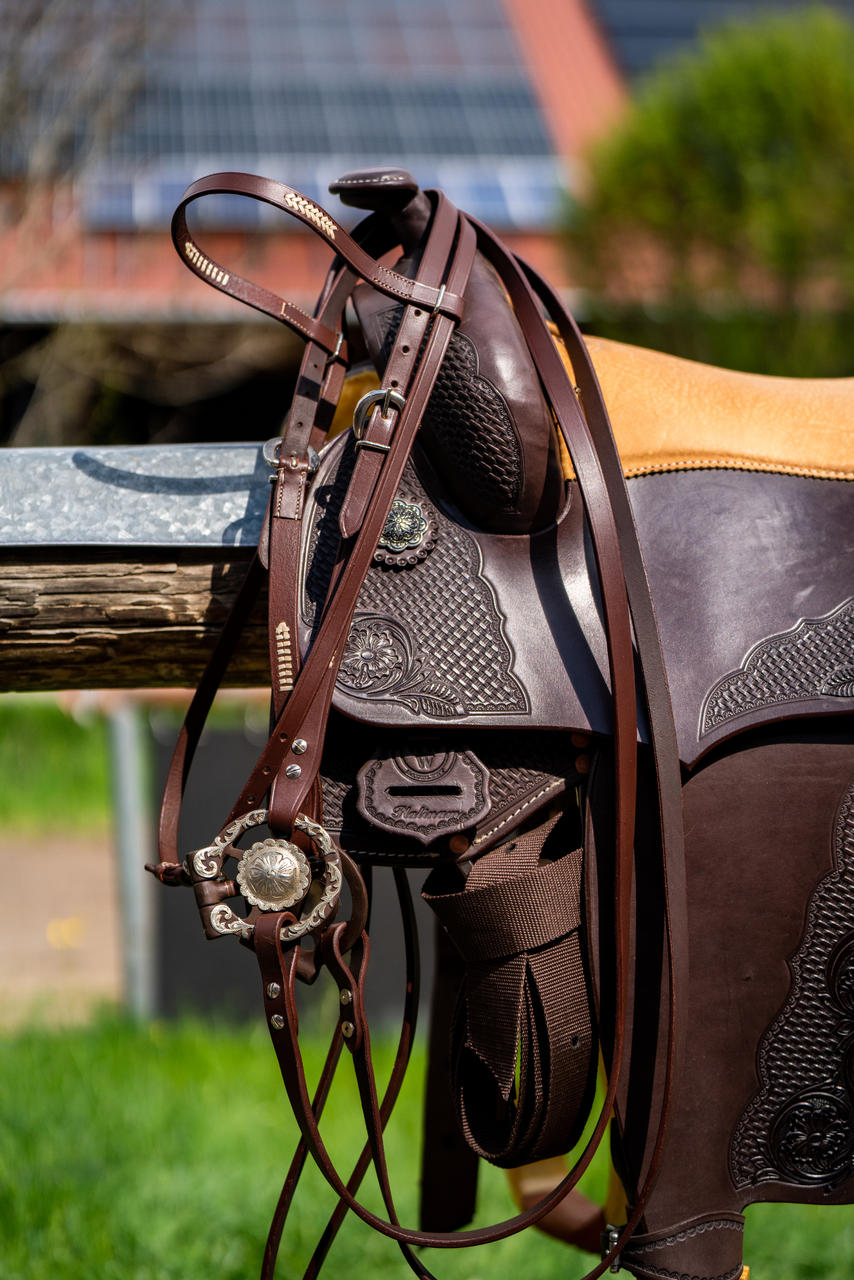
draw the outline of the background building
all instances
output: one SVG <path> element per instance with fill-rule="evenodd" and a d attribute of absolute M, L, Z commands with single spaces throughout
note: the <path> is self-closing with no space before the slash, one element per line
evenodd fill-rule
<path fill-rule="evenodd" d="M 313 0 L 0 0 L 4 37 L 0 71 L 0 441 L 25 444 L 263 437 L 270 434 L 299 349 L 291 337 L 193 278 L 176 258 L 167 233 L 172 210 L 189 180 L 216 170 L 240 169 L 280 178 L 334 209 L 327 183 L 350 168 L 385 163 L 408 166 L 423 185 L 441 185 L 455 202 L 489 223 L 562 289 L 571 290 L 572 280 L 557 230 L 567 194 L 583 182 L 584 149 L 620 116 L 638 76 L 724 17 L 799 6 L 770 0 Z M 205 245 L 216 258 L 303 305 L 311 305 L 329 257 L 325 245 L 284 215 L 248 200 L 222 198 L 204 203 Z M 836 5 L 854 16 L 854 0 Z"/>

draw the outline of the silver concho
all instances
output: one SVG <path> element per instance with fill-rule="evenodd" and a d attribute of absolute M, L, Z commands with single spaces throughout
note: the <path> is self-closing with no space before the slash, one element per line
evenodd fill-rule
<path fill-rule="evenodd" d="M 248 902 L 264 911 L 283 911 L 293 906 L 305 897 L 311 878 L 309 863 L 301 850 L 289 841 L 271 838 L 254 844 L 246 851 L 237 868 L 236 879 L 241 891 Z"/>
<path fill-rule="evenodd" d="M 190 864 L 199 879 L 222 879 L 221 868 L 226 855 L 239 858 L 235 881 L 250 907 L 264 911 L 282 911 L 297 907 L 307 897 L 312 881 L 310 863 L 300 849 L 289 841 L 271 838 L 256 843 L 242 854 L 232 844 L 245 830 L 267 823 L 268 810 L 256 809 L 241 816 L 224 827 L 211 844 L 190 855 Z M 294 827 L 308 836 L 322 861 L 322 869 L 315 882 L 321 892 L 304 916 L 280 929 L 282 942 L 291 942 L 319 928 L 334 917 L 343 881 L 339 854 L 328 832 L 316 822 L 299 813 L 294 820 Z M 224 903 L 218 903 L 210 912 L 209 923 L 218 934 L 235 934 L 247 940 L 255 933 L 253 919 L 240 917 Z"/>
<path fill-rule="evenodd" d="M 393 502 L 377 546 L 396 552 L 418 547 L 421 543 L 428 529 L 428 522 L 420 505 L 397 497 Z"/>

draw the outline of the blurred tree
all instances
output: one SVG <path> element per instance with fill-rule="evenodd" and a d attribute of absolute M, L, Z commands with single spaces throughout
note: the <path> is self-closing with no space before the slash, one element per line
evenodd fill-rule
<path fill-rule="evenodd" d="M 253 323 L 139 323 L 65 323 L 52 327 L 15 327 L 0 333 L 0 442 L 19 447 L 235 441 L 266 439 L 280 430 L 294 370 L 302 350 L 297 339 L 281 328 Z"/>
<path fill-rule="evenodd" d="M 704 34 L 696 51 L 675 58 L 647 79 L 627 117 L 591 154 L 587 186 L 570 209 L 568 232 L 577 278 L 590 292 L 593 322 L 599 331 L 624 329 L 620 336 L 655 339 L 656 322 L 664 344 L 683 353 L 770 371 L 821 374 L 853 371 L 849 335 L 854 299 L 854 27 L 826 6 L 813 6 L 797 13 L 726 25 Z"/>
<path fill-rule="evenodd" d="M 99 321 L 94 318 L 30 321 L 0 317 L 0 442 L 19 446 L 134 443 L 265 438 L 280 429 L 282 407 L 302 345 L 286 331 L 254 323 L 204 324 Z M 181 0 L 0 0 L 0 227 L 15 230 L 0 258 L 0 302 L 24 280 L 37 259 L 41 270 L 78 250 L 81 219 L 73 185 L 91 166 L 108 163 L 116 140 L 145 87 L 146 59 L 169 38 L 182 16 Z"/>
<path fill-rule="evenodd" d="M 117 0 L 109 5 L 94 0 L 0 0 L 3 39 L 0 43 L 0 174 L 3 218 L 6 223 L 33 224 L 41 251 L 62 253 L 62 236 L 56 234 L 68 210 L 66 183 L 107 152 L 110 139 L 141 90 L 145 49 L 162 35 L 173 0 Z M 10 255 L 0 266 L 0 289 L 10 288 L 28 264 Z"/>

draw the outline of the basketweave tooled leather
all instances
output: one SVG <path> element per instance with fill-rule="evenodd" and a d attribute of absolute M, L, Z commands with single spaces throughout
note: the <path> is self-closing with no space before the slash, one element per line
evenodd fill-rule
<path fill-rule="evenodd" d="M 723 739 L 773 720 L 841 714 L 854 708 L 852 645 L 854 634 L 854 485 L 810 477 L 717 470 L 653 474 L 629 480 L 628 489 L 643 545 L 666 659 L 682 762 L 691 766 Z M 448 681 L 440 719 L 446 724 L 609 732 L 608 677 L 595 593 L 590 586 L 580 504 L 571 485 L 568 508 L 555 525 L 522 542 L 461 525 L 421 453 L 407 469 L 400 493 L 406 501 L 428 503 L 438 522 L 436 549 L 410 567 L 394 571 L 372 564 L 360 596 L 356 617 L 387 619 L 412 638 L 414 663 Z M 336 477 L 353 447 L 344 437 L 328 447 L 313 489 L 304 529 L 303 644 L 308 644 L 314 603 L 335 553 Z M 362 691 L 339 679 L 334 698 L 335 706 L 359 722 L 402 726 L 435 722 L 430 706 L 403 692 L 408 683 L 401 667 L 402 680 L 369 682 Z M 547 621 L 537 632 L 535 658 L 528 621 L 545 611 Z M 690 664 L 678 659 L 690 651 Z"/>
<path fill-rule="evenodd" d="M 523 456 L 523 447 L 507 403 L 493 383 L 481 376 L 478 350 L 467 334 L 457 331 L 451 341 L 420 429 L 426 449 L 435 459 L 443 478 L 452 477 L 451 489 L 464 511 L 483 527 L 511 531 L 520 520 L 526 472 L 530 470 L 531 460 Z M 382 368 L 402 314 L 400 307 L 365 315 L 363 306 L 361 320 L 364 333 L 376 336 L 369 349 L 381 344 L 377 364 Z M 459 481 L 464 475 L 469 482 L 464 487 Z"/>

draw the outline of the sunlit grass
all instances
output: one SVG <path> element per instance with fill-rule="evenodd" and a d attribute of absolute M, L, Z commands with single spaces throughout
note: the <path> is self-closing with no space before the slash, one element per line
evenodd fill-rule
<path fill-rule="evenodd" d="M 268 1223 L 296 1135 L 266 1033 L 191 1022 L 140 1027 L 107 1017 L 90 1028 L 52 1034 L 39 1030 L 7 1037 L 0 1054 L 0 1252 L 5 1280 L 77 1280 L 81 1276 L 143 1280 L 242 1279 L 257 1273 Z M 502 1269 L 555 1279 L 584 1274 L 581 1261 L 545 1239 L 527 1236 L 473 1254 L 466 1250 L 434 1256 L 441 1274 L 463 1280 Z M 423 1055 L 418 1054 L 388 1141 L 401 1220 L 416 1223 L 418 1135 Z M 282 1249 L 280 1275 L 300 1275 L 334 1201 L 319 1176 L 310 1168 Z M 350 1219 L 335 1246 L 330 1266 L 355 1268 L 357 1274 L 405 1274 L 396 1246 Z M 330 1103 L 322 1128 L 342 1170 L 356 1153 L 363 1131 L 349 1061 L 342 1062 L 340 1087 Z M 502 1173 L 484 1170 L 479 1221 L 485 1222 L 514 1212 Z M 318 1071 L 322 1052 L 316 1039 L 305 1050 L 310 1070 Z M 392 1053 L 387 1042 L 377 1047 L 380 1072 L 388 1071 Z M 368 1204 L 382 1212 L 375 1184 L 368 1180 L 363 1191 Z"/>
<path fill-rule="evenodd" d="M 110 801 L 107 730 L 103 716 L 90 715 L 78 720 L 61 709 L 53 699 L 36 696 L 6 695 L 0 698 L 0 823 L 5 830 L 42 833 L 51 831 L 102 830 L 108 826 Z"/>
<path fill-rule="evenodd" d="M 107 1015 L 94 1025 L 55 1033 L 33 1029 L 0 1038 L 0 1278 L 9 1280 L 239 1280 L 257 1275 L 270 1216 L 297 1134 L 263 1025 L 250 1030 L 192 1021 L 141 1026 Z M 7 829 L 38 831 L 105 828 L 109 819 L 107 732 L 102 716 L 79 723 L 46 699 L 1 698 L 0 703 L 0 817 Z M 748 1209 L 745 1254 L 753 1280 L 846 1280 L 854 1274 L 854 1209 L 762 1204 Z M 487 1249 L 425 1253 L 428 1266 L 446 1280 L 486 1280 L 486 1276 L 578 1280 L 593 1261 L 530 1231 Z M 416 1224 L 423 1052 L 418 1051 L 387 1143 L 401 1220 Z M 299 1277 L 334 1203 L 330 1190 L 310 1167 L 283 1242 L 278 1276 Z M 402 1276 L 409 1273 L 395 1246 L 350 1217 L 327 1264 L 331 1275 L 345 1268 L 359 1275 Z M 324 1136 L 342 1170 L 353 1160 L 364 1136 L 356 1092 L 347 1060 L 323 1123 Z M 515 1212 L 503 1174 L 483 1165 L 477 1224 L 496 1221 Z M 605 1197 L 606 1160 L 598 1158 L 584 1187 L 600 1203 Z M 305 1051 L 311 1077 L 320 1069 L 321 1045 L 309 1034 Z M 382 1213 L 376 1186 L 369 1177 L 362 1192 L 370 1207 Z M 381 1072 L 388 1070 L 392 1049 L 382 1041 L 376 1050 Z"/>
<path fill-rule="evenodd" d="M 55 1033 L 31 1030 L 0 1041 L 0 1255 L 3 1280 L 132 1280 L 243 1280 L 258 1273 L 268 1222 L 296 1134 L 264 1028 L 248 1030 L 189 1021 L 139 1026 L 107 1016 L 91 1027 Z M 854 1272 L 854 1223 L 851 1209 L 765 1206 L 749 1211 L 746 1256 L 753 1280 L 845 1280 Z M 436 1274 L 454 1280 L 523 1276 L 543 1280 L 572 1280 L 586 1273 L 590 1260 L 531 1231 L 497 1245 L 474 1251 L 433 1251 L 426 1260 Z M 418 1053 L 388 1140 L 401 1220 L 416 1222 L 418 1137 L 423 1054 Z M 331 1193 L 310 1168 L 282 1248 L 279 1276 L 299 1277 L 332 1205 Z M 329 1260 L 330 1275 L 344 1268 L 362 1276 L 409 1274 L 394 1245 L 350 1217 Z M 329 1145 L 343 1169 L 356 1151 L 363 1131 L 348 1061 L 322 1126 Z M 484 1167 L 478 1221 L 485 1223 L 513 1212 L 503 1174 Z M 587 1187 L 596 1198 L 603 1195 L 606 1171 L 600 1160 Z M 317 1073 L 321 1056 L 319 1041 L 309 1037 L 306 1053 L 310 1072 Z M 390 1046 L 382 1042 L 377 1051 L 381 1072 L 389 1069 Z M 368 1179 L 363 1194 L 370 1205 L 379 1210 L 377 1188 Z"/>

